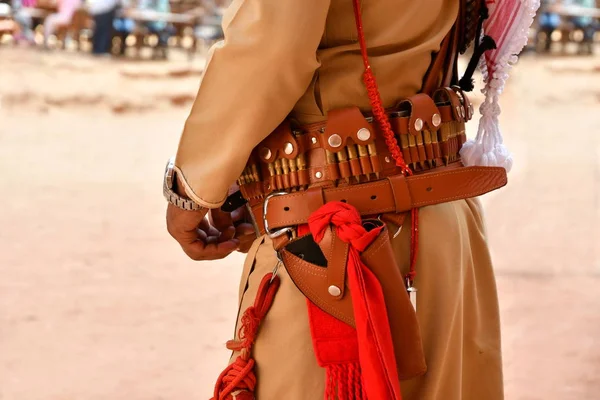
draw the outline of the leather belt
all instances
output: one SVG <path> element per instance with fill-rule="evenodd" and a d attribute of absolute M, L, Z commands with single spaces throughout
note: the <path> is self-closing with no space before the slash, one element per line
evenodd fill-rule
<path fill-rule="evenodd" d="M 325 203 L 333 201 L 347 202 L 355 207 L 364 216 L 405 212 L 415 208 L 479 196 L 504 186 L 508 183 L 505 169 L 500 167 L 475 167 L 444 168 L 434 172 L 406 177 L 402 175 L 391 176 L 382 180 L 342 187 L 330 188 L 315 187 L 304 191 L 289 193 L 275 193 L 267 197 L 264 201 L 250 207 L 260 234 L 268 233 L 271 237 L 276 237 L 298 225 L 307 223 L 309 216 Z M 263 222 L 267 223 L 266 230 Z"/>

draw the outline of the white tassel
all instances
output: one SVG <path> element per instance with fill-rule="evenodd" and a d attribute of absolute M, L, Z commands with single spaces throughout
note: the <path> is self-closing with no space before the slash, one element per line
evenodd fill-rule
<path fill-rule="evenodd" d="M 499 118 L 500 112 L 499 97 L 503 90 L 510 69 L 517 61 L 517 56 L 527 43 L 529 30 L 540 4 L 540 0 L 521 0 L 522 6 L 508 35 L 510 39 L 502 48 L 496 49 L 499 53 L 495 63 L 491 69 L 495 72 L 490 76 L 484 57 L 480 60 L 479 67 L 482 73 L 485 85 L 481 92 L 485 94 L 485 99 L 479 109 L 481 114 L 477 136 L 473 139 L 468 140 L 463 146 L 460 153 L 464 165 L 496 166 L 503 167 L 509 172 L 513 164 L 512 154 L 503 143 L 503 138 L 499 126 Z"/>

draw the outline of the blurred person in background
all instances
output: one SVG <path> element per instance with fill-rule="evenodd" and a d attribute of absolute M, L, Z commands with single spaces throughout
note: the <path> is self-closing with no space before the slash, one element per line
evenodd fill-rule
<path fill-rule="evenodd" d="M 164 21 L 153 21 L 151 22 L 146 22 L 144 25 L 150 32 L 158 36 L 158 50 L 159 48 L 158 58 L 166 58 L 166 48 L 168 44 L 168 40 L 172 33 L 169 24 Z M 149 10 L 157 12 L 166 13 L 170 13 L 170 5 L 169 0 L 138 0 L 137 8 L 141 10 Z"/>
<path fill-rule="evenodd" d="M 69 25 L 76 10 L 82 6 L 82 0 L 58 0 L 57 4 L 58 6 L 58 12 L 48 15 L 44 21 L 44 47 L 48 49 L 48 43 L 49 39 L 56 31 L 59 26 L 65 25 Z"/>
<path fill-rule="evenodd" d="M 585 54 L 593 54 L 593 39 L 596 29 L 595 23 L 593 18 L 588 16 L 577 16 L 571 18 L 571 20 L 576 29 L 581 29 L 583 32 L 583 39 L 580 48 L 580 53 Z M 574 5 L 590 9 L 596 8 L 596 0 L 565 0 L 565 5 Z"/>
<path fill-rule="evenodd" d="M 561 19 L 559 15 L 555 13 L 544 11 L 548 6 L 559 3 L 556 0 L 541 0 L 540 12 L 541 11 L 538 15 L 539 31 L 545 34 L 545 39 L 543 51 L 545 52 L 549 52 L 551 48 L 552 40 L 551 36 L 554 31 L 559 27 L 561 23 Z"/>
<path fill-rule="evenodd" d="M 24 8 L 32 8 L 36 6 L 37 0 L 13 0 L 12 2 L 13 16 L 14 20 L 17 24 L 19 29 L 14 38 L 17 43 L 21 43 L 34 44 L 35 34 L 33 30 L 33 23 L 30 13 Z"/>
<path fill-rule="evenodd" d="M 132 19 L 123 17 L 118 17 L 113 20 L 113 28 L 114 32 L 120 39 L 119 55 L 124 55 L 126 50 L 126 40 L 127 36 L 133 32 L 135 28 L 135 23 Z M 130 5 L 130 0 L 122 0 L 121 5 L 122 9 L 127 9 Z"/>
<path fill-rule="evenodd" d="M 157 58 L 166 58 L 166 48 L 168 44 L 168 40 L 172 33 L 170 26 L 167 22 L 163 21 L 153 21 L 139 24 L 147 29 L 149 33 L 156 34 L 158 38 L 158 47 L 159 52 Z M 116 32 L 121 39 L 120 55 L 124 55 L 126 48 L 125 41 L 128 35 L 135 30 L 136 24 L 131 18 L 115 18 L 113 25 Z M 136 6 L 136 10 L 147 10 L 157 12 L 166 13 L 170 13 L 170 5 L 169 0 L 138 0 Z M 130 4 L 128 0 L 122 2 L 124 8 L 127 8 Z"/>
<path fill-rule="evenodd" d="M 92 41 L 92 54 L 97 55 L 110 55 L 112 44 L 113 22 L 120 5 L 120 0 L 89 0 L 88 5 L 88 10 L 94 20 L 94 29 Z"/>

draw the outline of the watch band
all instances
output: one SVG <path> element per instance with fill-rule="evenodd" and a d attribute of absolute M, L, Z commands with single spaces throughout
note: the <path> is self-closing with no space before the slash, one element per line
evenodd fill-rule
<path fill-rule="evenodd" d="M 206 208 L 188 198 L 185 198 L 173 191 L 174 181 L 175 183 L 174 165 L 175 157 L 171 157 L 168 161 L 166 166 L 163 187 L 163 194 L 166 200 L 170 203 L 181 209 L 189 211 L 197 211 Z"/>
<path fill-rule="evenodd" d="M 190 199 L 184 198 L 179 195 L 165 185 L 164 185 L 163 189 L 163 193 L 166 200 L 170 203 L 181 209 L 189 211 L 197 211 L 203 209 L 204 207 L 196 203 Z"/>

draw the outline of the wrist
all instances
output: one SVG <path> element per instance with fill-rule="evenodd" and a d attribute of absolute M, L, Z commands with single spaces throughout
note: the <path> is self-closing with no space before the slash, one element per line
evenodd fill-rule
<path fill-rule="evenodd" d="M 173 191 L 183 198 L 190 199 L 185 189 L 185 185 L 179 174 L 175 173 L 175 178 L 176 178 L 173 182 Z"/>
<path fill-rule="evenodd" d="M 165 175 L 163 185 L 163 193 L 166 200 L 175 206 L 184 210 L 191 211 L 197 211 L 206 209 L 207 208 L 197 203 L 186 194 L 186 185 L 179 175 L 175 173 L 174 157 L 168 161 L 165 171 Z"/>

